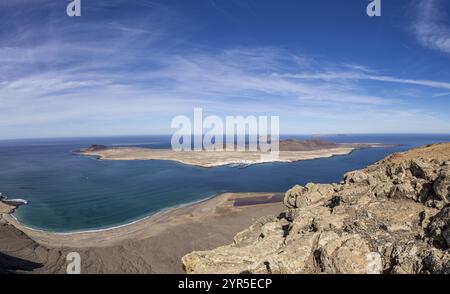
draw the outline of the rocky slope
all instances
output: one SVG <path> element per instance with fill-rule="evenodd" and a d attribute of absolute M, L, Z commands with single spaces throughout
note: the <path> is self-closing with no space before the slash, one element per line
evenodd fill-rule
<path fill-rule="evenodd" d="M 309 184 L 305 186 L 296 186 L 286 193 L 284 202 L 287 209 L 282 215 L 263 218 L 246 230 L 236 235 L 233 244 L 210 251 L 194 252 L 183 257 L 182 262 L 187 273 L 324 273 L 391 273 L 395 274 L 418 273 L 450 273 L 450 143 L 429 146 L 403 153 L 395 154 L 365 169 L 346 174 L 343 181 L 337 184 Z"/>
<path fill-rule="evenodd" d="M 31 272 L 40 273 L 53 273 L 62 272 L 62 269 L 65 268 L 65 261 L 64 254 L 61 250 L 51 249 L 42 246 L 29 237 L 24 233 L 8 223 L 4 218 L 4 215 L 11 214 L 21 203 L 16 203 L 13 201 L 6 203 L 0 198 L 0 274 L 11 273 L 27 273 Z"/>

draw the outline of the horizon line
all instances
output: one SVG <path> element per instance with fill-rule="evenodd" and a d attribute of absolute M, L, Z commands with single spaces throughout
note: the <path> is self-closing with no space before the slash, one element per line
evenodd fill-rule
<path fill-rule="evenodd" d="M 124 138 L 141 137 L 145 137 L 166 136 L 170 137 L 174 134 L 141 134 L 125 135 L 96 135 L 66 136 L 44 137 L 27 137 L 5 138 L 0 138 L 0 141 L 9 141 L 32 140 L 43 140 L 66 139 L 79 139 L 102 138 Z M 376 132 L 370 133 L 356 132 L 354 133 L 291 133 L 279 134 L 279 136 L 336 136 L 359 135 L 450 135 L 450 133 L 440 132 L 415 133 L 415 132 L 391 132 L 382 133 Z M 236 136 L 240 134 L 232 134 Z M 190 134 L 194 137 L 196 135 Z M 250 134 L 243 134 L 248 136 Z M 228 134 L 224 134 L 225 137 Z"/>

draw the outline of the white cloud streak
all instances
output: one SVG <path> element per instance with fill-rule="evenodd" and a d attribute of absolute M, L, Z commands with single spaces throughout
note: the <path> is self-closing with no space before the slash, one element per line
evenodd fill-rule
<path fill-rule="evenodd" d="M 448 19 L 448 18 L 443 11 L 443 6 L 440 0 L 420 0 L 416 6 L 417 16 L 413 27 L 416 38 L 420 44 L 426 47 L 446 53 L 450 53 L 450 26 L 445 23 Z"/>
<path fill-rule="evenodd" d="M 439 89 L 445 89 L 450 90 L 450 83 L 438 81 L 428 80 L 422 80 L 406 79 L 389 76 L 377 75 L 371 75 L 361 72 L 347 72 L 337 72 L 313 73 L 287 74 L 282 76 L 288 78 L 302 79 L 309 80 L 314 80 L 314 79 L 327 81 L 338 80 L 367 80 L 385 82 L 394 83 L 415 85 Z"/>

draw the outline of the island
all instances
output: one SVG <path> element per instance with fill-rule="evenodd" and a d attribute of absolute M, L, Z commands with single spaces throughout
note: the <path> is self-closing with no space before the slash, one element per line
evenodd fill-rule
<path fill-rule="evenodd" d="M 279 155 L 274 158 L 270 156 L 270 153 L 265 153 L 261 151 L 235 151 L 231 152 L 223 151 L 203 151 L 191 152 L 187 151 L 177 152 L 170 149 L 154 149 L 139 147 L 110 147 L 103 145 L 93 145 L 80 151 L 80 154 L 95 157 L 104 160 L 160 160 L 175 161 L 183 164 L 207 168 L 220 166 L 241 165 L 245 166 L 250 165 L 271 162 L 292 162 L 330 157 L 340 155 L 347 155 L 357 149 L 377 147 L 388 147 L 399 146 L 394 144 L 366 143 L 335 143 L 319 140 L 283 140 L 279 142 Z"/>

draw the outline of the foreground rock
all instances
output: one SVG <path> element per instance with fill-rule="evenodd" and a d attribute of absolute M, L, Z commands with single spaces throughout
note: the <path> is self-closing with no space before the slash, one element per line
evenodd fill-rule
<path fill-rule="evenodd" d="M 286 193 L 284 202 L 287 210 L 279 216 L 263 218 L 246 230 L 236 235 L 233 244 L 210 251 L 194 252 L 183 257 L 182 262 L 187 273 L 320 273 L 341 274 L 385 273 L 402 274 L 435 273 L 450 273 L 450 144 L 439 144 L 417 149 L 404 153 L 395 154 L 363 170 L 351 172 L 345 175 L 344 181 L 338 184 L 309 184 L 304 187 L 296 186 Z"/>

